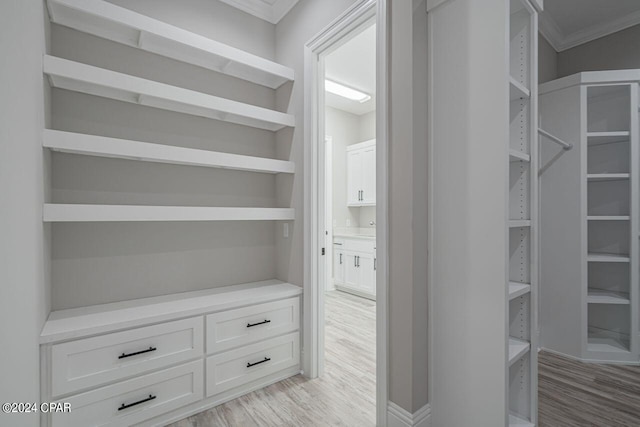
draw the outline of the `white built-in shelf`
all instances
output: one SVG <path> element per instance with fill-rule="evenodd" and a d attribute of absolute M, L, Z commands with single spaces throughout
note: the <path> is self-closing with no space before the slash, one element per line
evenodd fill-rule
<path fill-rule="evenodd" d="M 531 225 L 531 220 L 509 220 L 509 228 L 519 228 L 530 227 Z"/>
<path fill-rule="evenodd" d="M 54 204 L 44 204 L 43 217 L 43 222 L 118 222 L 161 221 L 232 221 L 289 220 L 294 220 L 295 213 L 293 208 L 267 208 L 245 207 L 198 207 L 176 206 L 145 206 L 123 205 L 95 205 L 73 204 Z"/>
<path fill-rule="evenodd" d="M 295 119 L 293 115 L 239 102 L 191 90 L 173 86 L 64 59 L 46 55 L 43 59 L 43 72 L 48 75 L 53 87 L 89 94 L 147 106 L 229 122 L 273 131 L 295 126 Z"/>
<path fill-rule="evenodd" d="M 515 282 L 509 282 L 509 299 L 511 300 L 521 296 L 529 293 L 531 288 L 529 284 L 525 283 Z"/>
<path fill-rule="evenodd" d="M 158 54 L 180 61 L 209 69 L 272 88 L 277 88 L 286 82 L 294 80 L 294 73 L 293 69 L 227 45 L 124 8 L 101 0 L 48 0 L 48 8 L 52 22 L 123 44 Z"/>
<path fill-rule="evenodd" d="M 599 181 L 608 181 L 627 180 L 631 177 L 629 173 L 604 173 L 602 174 L 587 174 L 588 181 L 596 182 Z"/>
<path fill-rule="evenodd" d="M 587 257 L 587 262 L 607 262 L 622 263 L 626 263 L 630 262 L 629 256 L 617 254 L 597 253 L 589 253 Z"/>
<path fill-rule="evenodd" d="M 623 338 L 620 334 L 610 331 L 593 329 L 589 327 L 587 346 L 587 350 L 593 352 L 613 352 L 618 353 L 622 352 L 626 353 L 629 352 L 629 343 L 628 338 Z"/>
<path fill-rule="evenodd" d="M 75 154 L 151 162 L 230 169 L 268 173 L 294 173 L 295 167 L 293 162 L 267 158 L 247 156 L 196 149 L 192 149 L 173 146 L 83 134 L 46 129 L 43 133 L 43 147 L 56 151 Z"/>
<path fill-rule="evenodd" d="M 509 417 L 509 427 L 535 427 L 535 425 L 526 419 L 514 414 L 510 414 Z"/>
<path fill-rule="evenodd" d="M 510 77 L 510 100 L 515 100 L 525 98 L 530 98 L 530 90 L 526 88 L 523 84 L 513 77 Z"/>
<path fill-rule="evenodd" d="M 510 162 L 530 162 L 530 155 L 517 150 L 511 149 L 510 148 L 509 154 L 510 158 Z"/>
<path fill-rule="evenodd" d="M 630 216 L 587 216 L 587 220 L 590 221 L 628 221 L 630 220 Z"/>
<path fill-rule="evenodd" d="M 223 310 L 227 310 L 273 300 L 294 297 L 302 293 L 302 288 L 276 280 L 263 281 L 148 298 L 56 311 L 51 312 L 41 332 L 40 343 L 47 343 L 76 338 L 154 323 Z"/>
<path fill-rule="evenodd" d="M 630 132 L 626 131 L 622 131 L 618 132 L 587 132 L 588 144 L 590 146 L 608 144 L 612 143 L 625 142 L 629 142 Z"/>
<path fill-rule="evenodd" d="M 509 340 L 509 366 L 513 365 L 516 362 L 521 358 L 528 352 L 530 348 L 530 344 L 529 342 L 510 337 Z"/>
<path fill-rule="evenodd" d="M 604 290 L 594 289 L 589 289 L 588 291 L 587 302 L 590 304 L 611 304 L 628 305 L 630 304 L 629 295 L 625 293 Z"/>

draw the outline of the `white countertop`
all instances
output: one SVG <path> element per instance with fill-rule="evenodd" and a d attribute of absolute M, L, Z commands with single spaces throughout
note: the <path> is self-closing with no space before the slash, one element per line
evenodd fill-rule
<path fill-rule="evenodd" d="M 352 238 L 370 240 L 376 240 L 375 228 L 343 228 L 341 229 L 333 229 L 333 235 L 335 239 L 335 237 L 346 238 Z"/>

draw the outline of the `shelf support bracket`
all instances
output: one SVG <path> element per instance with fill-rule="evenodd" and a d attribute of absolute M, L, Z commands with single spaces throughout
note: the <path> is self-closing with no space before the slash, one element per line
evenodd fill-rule
<path fill-rule="evenodd" d="M 570 150 L 573 148 L 573 144 L 571 143 L 566 142 L 559 138 L 542 129 L 543 128 L 538 128 L 538 130 L 539 134 L 558 144 L 562 146 L 564 150 Z"/>

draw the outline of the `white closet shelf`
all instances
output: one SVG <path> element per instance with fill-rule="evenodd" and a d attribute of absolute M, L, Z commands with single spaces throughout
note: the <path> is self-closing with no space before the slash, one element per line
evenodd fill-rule
<path fill-rule="evenodd" d="M 295 126 L 295 119 L 293 115 L 280 112 L 207 94 L 100 68 L 56 57 L 45 55 L 43 59 L 43 72 L 49 76 L 52 87 L 64 89 L 177 112 L 194 115 L 273 131 Z"/>
<path fill-rule="evenodd" d="M 526 354 L 527 354 L 530 348 L 530 344 L 529 342 L 510 337 L 509 338 L 509 366 L 513 365 L 516 362 Z"/>
<path fill-rule="evenodd" d="M 145 206 L 123 205 L 94 205 L 72 204 L 45 204 L 43 212 L 43 222 L 104 222 L 159 221 L 232 221 L 289 220 L 295 220 L 295 212 L 293 208 L 267 208 L 245 207 L 198 207 L 176 206 Z"/>
<path fill-rule="evenodd" d="M 510 83 L 510 100 L 514 100 L 526 98 L 527 100 L 530 96 L 530 90 L 521 83 L 518 80 L 511 76 L 509 81 Z"/>
<path fill-rule="evenodd" d="M 587 132 L 588 144 L 590 146 L 601 145 L 606 144 L 622 142 L 629 142 L 630 132 L 626 131 L 619 132 Z"/>
<path fill-rule="evenodd" d="M 509 427 L 535 427 L 535 425 L 534 424 L 518 415 L 513 414 L 509 414 Z"/>
<path fill-rule="evenodd" d="M 587 350 L 591 352 L 614 352 L 618 353 L 622 352 L 627 353 L 629 352 L 629 344 L 628 339 L 624 338 L 624 340 L 620 334 L 610 331 L 602 330 L 593 330 L 589 328 L 587 344 Z"/>
<path fill-rule="evenodd" d="M 295 167 L 294 162 L 273 159 L 185 148 L 167 145 L 150 143 L 83 134 L 45 129 L 43 133 L 43 147 L 56 151 L 75 154 L 161 163 L 241 170 L 247 171 L 269 173 L 294 173 Z"/>
<path fill-rule="evenodd" d="M 509 154 L 510 158 L 510 162 L 530 162 L 530 155 L 514 149 L 510 149 Z"/>
<path fill-rule="evenodd" d="M 531 220 L 509 220 L 509 228 L 519 228 L 530 227 L 531 225 Z"/>
<path fill-rule="evenodd" d="M 600 253 L 589 253 L 587 257 L 587 262 L 607 262 L 626 263 L 630 262 L 630 258 L 625 255 L 614 254 Z"/>
<path fill-rule="evenodd" d="M 603 181 L 608 181 L 627 180 L 631 177 L 629 173 L 607 173 L 605 174 L 587 174 L 588 181 L 596 182 Z"/>
<path fill-rule="evenodd" d="M 52 22 L 123 44 L 168 57 L 180 61 L 209 69 L 272 88 L 277 88 L 286 82 L 295 80 L 293 69 L 213 40 L 102 0 L 48 0 L 48 8 Z"/>
<path fill-rule="evenodd" d="M 255 282 L 148 298 L 55 311 L 51 312 L 41 332 L 40 343 L 48 343 L 133 327 L 185 317 L 242 307 L 268 301 L 298 296 L 303 292 L 300 287 L 277 280 L 266 280 L 268 281 Z"/>
<path fill-rule="evenodd" d="M 526 294 L 530 293 L 530 284 L 518 282 L 509 282 L 509 299 L 511 300 Z"/>
<path fill-rule="evenodd" d="M 587 220 L 590 221 L 628 221 L 630 220 L 630 216 L 587 216 Z"/>
<path fill-rule="evenodd" d="M 629 295 L 625 293 L 604 290 L 594 289 L 589 289 L 588 292 L 587 302 L 590 304 L 611 304 L 628 305 L 630 304 Z"/>

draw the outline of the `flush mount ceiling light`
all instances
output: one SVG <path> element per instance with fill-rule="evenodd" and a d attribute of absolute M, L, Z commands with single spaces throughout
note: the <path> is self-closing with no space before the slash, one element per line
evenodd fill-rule
<path fill-rule="evenodd" d="M 363 103 L 371 99 L 371 96 L 365 93 L 348 87 L 330 80 L 325 80 L 325 90 L 331 93 L 351 100 L 356 101 Z"/>

